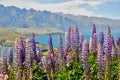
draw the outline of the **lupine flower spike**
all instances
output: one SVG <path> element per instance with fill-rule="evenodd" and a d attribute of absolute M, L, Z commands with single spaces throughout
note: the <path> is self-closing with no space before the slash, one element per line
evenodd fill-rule
<path fill-rule="evenodd" d="M 85 40 L 83 41 L 82 54 L 82 59 L 83 67 L 85 75 L 85 79 L 87 80 L 91 80 L 90 71 L 88 61 L 88 49 L 89 51 L 88 46 L 89 46 L 87 41 Z"/>
<path fill-rule="evenodd" d="M 64 59 L 65 54 L 64 56 L 63 44 L 62 39 L 60 33 L 58 36 L 58 61 L 62 69 L 64 67 L 62 67 L 64 64 L 63 65 Z"/>
<path fill-rule="evenodd" d="M 110 79 L 110 75 L 111 67 L 111 57 L 112 47 L 112 43 L 111 34 L 110 27 L 108 27 L 107 30 L 106 38 L 105 43 L 104 49 L 105 55 L 105 59 L 106 69 L 105 67 L 106 70 L 105 79 L 108 80 Z"/>
<path fill-rule="evenodd" d="M 96 52 L 98 52 L 97 56 L 98 64 L 98 78 L 99 80 L 103 80 L 104 78 L 104 74 L 103 76 L 104 71 L 103 73 L 104 69 L 104 57 L 103 52 L 104 54 L 103 50 L 102 45 L 100 42 L 98 45 L 98 51 Z"/>

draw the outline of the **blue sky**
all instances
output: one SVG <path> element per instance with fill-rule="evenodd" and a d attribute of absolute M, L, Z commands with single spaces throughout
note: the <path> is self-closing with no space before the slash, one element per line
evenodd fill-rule
<path fill-rule="evenodd" d="M 104 17 L 115 19 L 120 19 L 120 0 L 0 0 L 0 4 L 2 4 L 6 6 L 16 6 L 20 8 L 24 8 L 28 9 L 32 8 L 36 10 L 42 10 L 40 11 L 47 10 L 53 12 L 61 12 L 65 14 L 83 15 L 88 16 Z"/>

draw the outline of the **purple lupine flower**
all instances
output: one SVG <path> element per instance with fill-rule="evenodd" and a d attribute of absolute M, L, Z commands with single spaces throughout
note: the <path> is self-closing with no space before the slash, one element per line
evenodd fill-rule
<path fill-rule="evenodd" d="M 52 41 L 52 37 L 51 34 L 49 34 L 48 39 L 48 41 L 50 53 L 54 54 Z"/>
<path fill-rule="evenodd" d="M 75 27 L 74 30 L 74 42 L 75 48 L 79 48 L 79 32 L 77 27 Z"/>
<path fill-rule="evenodd" d="M 50 66 L 50 69 L 52 69 L 54 73 L 56 70 L 56 63 L 57 59 L 56 59 L 55 55 L 53 55 L 49 50 L 48 53 L 48 62 Z"/>
<path fill-rule="evenodd" d="M 27 76 L 27 80 L 30 80 L 30 74 L 31 62 L 32 62 L 31 58 L 32 46 L 30 45 L 32 45 L 30 40 L 28 40 L 30 39 L 26 40 L 26 49 L 25 53 L 26 51 L 25 62 L 26 63 L 25 66 L 27 70 L 26 73 L 27 73 L 26 78 Z"/>
<path fill-rule="evenodd" d="M 12 65 L 13 61 L 13 49 L 11 48 L 10 47 L 8 52 L 9 56 L 9 65 Z"/>
<path fill-rule="evenodd" d="M 72 45 L 71 48 L 73 48 L 73 44 L 75 44 L 68 41 L 70 41 L 69 38 L 70 35 L 69 35 L 67 31 L 65 34 L 65 40 L 66 44 L 64 50 L 64 61 L 66 65 L 66 63 L 67 57 L 66 57 L 69 53 L 70 47 L 70 43 Z M 73 40 L 72 38 L 71 41 Z M 71 37 L 72 37 L 72 36 L 71 35 Z"/>
<path fill-rule="evenodd" d="M 65 40 L 66 44 L 65 42 L 66 46 L 65 44 L 66 49 L 69 49 L 70 48 L 70 44 L 69 40 L 70 42 L 69 37 L 69 33 L 67 31 L 65 34 Z"/>
<path fill-rule="evenodd" d="M 36 60 L 37 59 L 36 48 L 35 35 L 36 34 L 32 33 L 31 38 L 31 42 L 32 48 L 34 55 L 34 60 Z"/>
<path fill-rule="evenodd" d="M 49 34 L 48 40 L 49 46 L 49 52 L 48 53 L 51 65 L 51 67 L 54 73 L 56 70 L 55 71 L 56 67 L 56 63 L 55 56 L 53 48 L 52 40 L 52 36 Z"/>
<path fill-rule="evenodd" d="M 98 43 L 102 44 L 103 46 L 104 40 L 104 35 L 102 31 L 103 30 L 100 30 L 99 35 L 99 39 Z"/>
<path fill-rule="evenodd" d="M 15 73 L 19 73 L 19 76 L 16 75 L 16 79 L 21 79 L 22 77 L 21 78 L 22 74 L 20 69 L 22 64 L 22 63 L 20 49 L 20 43 L 17 38 L 16 38 L 14 46 L 15 58 Z"/>
<path fill-rule="evenodd" d="M 68 35 L 69 45 L 71 41 L 71 27 L 69 27 L 67 33 L 68 31 Z"/>
<path fill-rule="evenodd" d="M 40 49 L 38 49 L 37 52 L 37 62 L 39 65 L 39 62 L 41 66 L 41 63 L 42 53 Z"/>
<path fill-rule="evenodd" d="M 71 45 L 71 39 L 72 41 L 71 34 L 71 30 L 73 30 L 69 27 L 67 32 L 65 34 L 65 40 L 66 44 L 65 42 L 65 48 L 66 46 L 68 50 L 69 49 Z"/>
<path fill-rule="evenodd" d="M 15 55 L 15 59 L 16 67 L 19 66 L 23 65 L 22 64 L 21 56 L 20 49 L 20 43 L 18 42 L 18 38 L 16 38 L 14 46 Z"/>
<path fill-rule="evenodd" d="M 75 27 L 74 30 L 74 48 L 73 46 L 74 52 L 74 56 L 75 62 L 78 62 L 79 60 L 80 47 L 79 42 L 79 32 L 77 27 Z"/>
<path fill-rule="evenodd" d="M 3 47 L 2 52 L 2 73 L 5 75 L 7 72 L 7 66 L 8 68 L 7 61 L 6 51 Z"/>
<path fill-rule="evenodd" d="M 103 74 L 104 68 L 104 57 L 103 52 L 104 54 L 103 50 L 102 45 L 100 42 L 98 45 L 97 53 L 98 52 L 97 56 L 98 66 L 98 78 L 99 80 L 103 80 L 104 79 L 103 76 L 104 72 Z"/>
<path fill-rule="evenodd" d="M 92 37 L 93 39 L 93 35 L 96 34 L 96 28 L 95 24 L 93 24 L 92 31 Z"/>
<path fill-rule="evenodd" d="M 112 47 L 112 41 L 111 34 L 110 27 L 108 27 L 106 36 L 104 48 L 105 54 L 110 55 L 111 57 Z"/>
<path fill-rule="evenodd" d="M 112 41 L 111 34 L 110 27 L 108 27 L 106 37 L 104 48 L 105 56 L 106 70 L 106 74 L 105 75 L 108 80 L 109 80 L 110 76 L 111 65 L 111 61 L 112 57 L 111 59 L 112 46 Z"/>
<path fill-rule="evenodd" d="M 21 56 L 21 60 L 23 64 L 25 60 L 25 49 L 22 38 L 21 36 L 18 40 L 19 44 L 19 48 Z"/>
<path fill-rule="evenodd" d="M 64 56 L 63 44 L 62 40 L 61 35 L 58 35 L 58 61 L 61 66 L 63 61 L 62 60 Z"/>
<path fill-rule="evenodd" d="M 70 33 L 71 39 L 71 43 L 70 41 L 72 50 L 73 52 L 74 44 L 74 31 L 75 30 L 71 29 L 71 35 Z"/>
<path fill-rule="evenodd" d="M 85 76 L 86 80 L 89 80 L 90 78 L 90 71 L 88 61 L 88 47 L 89 45 L 87 41 L 85 40 L 83 41 L 82 54 L 82 59 L 83 67 L 85 74 Z"/>

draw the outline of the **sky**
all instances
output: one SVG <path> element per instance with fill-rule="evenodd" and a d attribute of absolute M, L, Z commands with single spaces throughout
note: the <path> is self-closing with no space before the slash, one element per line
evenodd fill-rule
<path fill-rule="evenodd" d="M 0 4 L 3 4 L 5 6 L 15 6 L 21 8 L 31 9 L 32 8 L 38 11 L 38 10 L 42 11 L 45 10 L 53 12 L 61 12 L 65 14 L 83 15 L 91 17 L 91 16 L 100 17 L 104 17 L 114 19 L 120 19 L 120 0 L 0 0 Z"/>

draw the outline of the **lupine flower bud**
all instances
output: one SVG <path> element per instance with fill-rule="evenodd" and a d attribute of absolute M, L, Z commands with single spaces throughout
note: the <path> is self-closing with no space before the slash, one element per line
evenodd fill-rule
<path fill-rule="evenodd" d="M 98 64 L 98 78 L 99 80 L 103 80 L 104 79 L 103 75 L 104 77 L 103 73 L 104 75 L 103 70 L 104 72 L 104 57 L 103 52 L 104 54 L 103 50 L 102 45 L 101 43 L 98 44 L 98 48 L 97 51 L 98 49 L 97 53 L 98 52 L 97 56 Z"/>
<path fill-rule="evenodd" d="M 87 41 L 85 40 L 83 41 L 82 54 L 82 59 L 83 67 L 85 74 L 85 76 L 86 80 L 89 80 L 90 78 L 90 71 L 88 61 L 88 46 L 89 46 Z"/>
<path fill-rule="evenodd" d="M 100 29 L 99 36 L 99 41 L 98 42 L 103 45 L 104 41 L 104 35 L 102 31 Z"/>
<path fill-rule="evenodd" d="M 116 53 L 117 55 L 117 49 L 115 45 L 114 38 L 112 36 L 111 40 L 112 38 L 112 50 L 111 54 L 112 58 Z"/>

